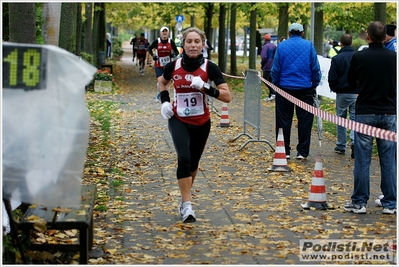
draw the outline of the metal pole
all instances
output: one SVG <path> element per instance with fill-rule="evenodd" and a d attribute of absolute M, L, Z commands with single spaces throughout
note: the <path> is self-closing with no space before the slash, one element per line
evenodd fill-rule
<path fill-rule="evenodd" d="M 310 38 L 311 41 L 314 45 L 314 15 L 315 11 L 314 8 L 314 4 L 312 1 L 311 6 L 311 23 Z"/>

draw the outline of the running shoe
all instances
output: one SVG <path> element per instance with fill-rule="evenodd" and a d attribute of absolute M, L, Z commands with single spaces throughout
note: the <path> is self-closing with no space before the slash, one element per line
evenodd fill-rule
<path fill-rule="evenodd" d="M 378 198 L 378 199 L 375 200 L 375 202 L 377 206 L 382 207 L 381 200 L 382 198 L 383 200 L 384 195 L 380 195 Z"/>
<path fill-rule="evenodd" d="M 384 214 L 395 214 L 396 212 L 396 208 L 391 209 L 387 208 L 384 208 L 382 212 Z"/>
<path fill-rule="evenodd" d="M 334 151 L 336 154 L 340 154 L 344 155 L 345 154 L 345 150 L 340 149 L 337 147 L 335 147 Z"/>
<path fill-rule="evenodd" d="M 345 203 L 344 210 L 347 211 L 359 214 L 366 214 L 367 211 L 365 206 L 363 206 L 351 203 L 347 203 L 346 205 Z"/>
<path fill-rule="evenodd" d="M 301 160 L 306 160 L 307 158 L 298 153 L 296 157 L 296 159 Z"/>
<path fill-rule="evenodd" d="M 185 223 L 196 222 L 196 219 L 195 214 L 192 209 L 191 202 L 187 201 L 189 202 L 184 202 L 182 205 L 182 222 Z"/>

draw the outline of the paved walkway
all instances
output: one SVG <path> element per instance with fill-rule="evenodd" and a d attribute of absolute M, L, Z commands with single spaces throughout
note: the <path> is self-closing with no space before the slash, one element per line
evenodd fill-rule
<path fill-rule="evenodd" d="M 220 116 L 212 112 L 212 127 L 210 137 L 200 164 L 200 168 L 193 189 L 193 206 L 198 222 L 183 225 L 177 210 L 179 193 L 175 176 L 176 170 L 176 155 L 166 122 L 160 114 L 160 104 L 154 101 L 156 80 L 154 70 L 150 67 L 146 68 L 145 75 L 141 76 L 131 57 L 131 47 L 127 43 L 123 57 L 114 70 L 121 91 L 115 94 L 100 94 L 99 98 L 120 103 L 120 117 L 113 126 L 113 137 L 117 146 L 113 149 L 111 165 L 123 170 L 122 185 L 108 192 L 110 197 L 108 212 L 95 219 L 95 247 L 105 247 L 114 254 L 112 262 L 116 264 L 234 264 L 309 264 L 300 260 L 299 243 L 301 239 L 394 239 L 396 244 L 396 215 L 381 215 L 382 209 L 374 205 L 374 199 L 380 194 L 378 161 L 373 158 L 371 177 L 371 197 L 366 216 L 343 212 L 343 206 L 350 198 L 353 186 L 353 160 L 347 155 L 334 154 L 335 139 L 325 134 L 319 148 L 316 129 L 312 134 L 311 153 L 306 161 L 289 160 L 288 164 L 293 172 L 285 173 L 267 171 L 273 164 L 274 153 L 266 143 L 254 142 L 239 150 L 248 138 L 244 136 L 233 142 L 231 140 L 243 132 L 243 93 L 233 92 L 233 100 L 228 106 L 229 119 L 231 127 L 219 127 Z M 325 210 L 302 210 L 301 204 L 307 203 L 317 154 L 322 155 L 328 205 L 333 209 Z M 261 139 L 269 140 L 274 146 L 274 102 L 261 102 Z M 293 123 L 292 147 L 296 145 L 296 127 Z M 340 263 L 332 261 L 309 263 L 311 264 Z M 216 100 L 215 106 L 220 112 L 222 104 Z M 108 177 L 109 182 L 116 177 Z"/>

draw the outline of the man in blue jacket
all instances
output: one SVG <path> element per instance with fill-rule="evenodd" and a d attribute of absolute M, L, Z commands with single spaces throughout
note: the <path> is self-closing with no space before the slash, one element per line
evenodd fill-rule
<path fill-rule="evenodd" d="M 302 38 L 304 31 L 302 24 L 294 23 L 290 25 L 288 33 L 289 39 L 279 44 L 276 51 L 271 72 L 272 82 L 281 89 L 296 98 L 308 104 L 313 105 L 313 97 L 321 79 L 321 72 L 315 48 L 311 42 Z M 298 119 L 298 142 L 296 159 L 307 159 L 309 152 L 312 126 L 314 116 L 310 113 L 294 104 L 276 92 L 276 127 L 275 129 L 277 139 L 279 128 L 283 128 L 283 134 L 287 159 L 289 159 L 291 150 L 290 145 L 290 140 L 291 130 L 294 108 Z"/>
<path fill-rule="evenodd" d="M 348 84 L 347 77 L 350 61 L 354 53 L 354 50 L 352 46 L 352 36 L 348 34 L 343 34 L 340 39 L 341 48 L 336 56 L 332 58 L 328 78 L 329 86 L 332 91 L 336 93 L 336 115 L 340 117 L 346 118 L 349 111 L 350 120 L 355 121 L 355 105 L 357 96 L 357 92 L 356 88 L 351 88 Z M 334 152 L 338 154 L 345 154 L 347 139 L 347 131 L 345 127 L 339 126 L 337 124 L 337 140 Z M 354 131 L 350 130 L 351 150 L 351 157 L 354 158 Z"/>

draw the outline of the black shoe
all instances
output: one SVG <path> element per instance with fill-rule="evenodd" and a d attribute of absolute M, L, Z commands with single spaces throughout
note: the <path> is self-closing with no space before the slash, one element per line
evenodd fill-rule
<path fill-rule="evenodd" d="M 335 147 L 334 152 L 338 154 L 343 154 L 344 155 L 345 154 L 345 150 L 342 150 L 337 147 Z"/>
<path fill-rule="evenodd" d="M 354 159 L 354 146 L 352 143 L 351 148 L 351 158 Z"/>

